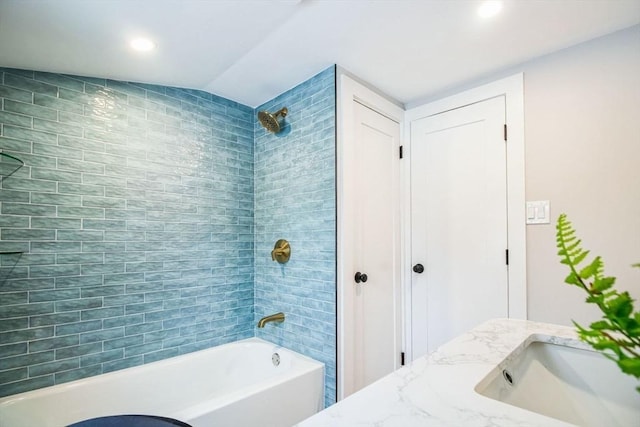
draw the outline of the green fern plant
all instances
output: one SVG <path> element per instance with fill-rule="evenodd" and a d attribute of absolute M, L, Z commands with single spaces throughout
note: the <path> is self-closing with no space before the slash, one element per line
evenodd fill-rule
<path fill-rule="evenodd" d="M 580 339 L 587 343 L 610 359 L 616 362 L 622 372 L 640 379 L 640 311 L 634 311 L 633 301 L 628 292 L 619 292 L 614 289 L 615 277 L 604 276 L 604 265 L 600 256 L 596 256 L 591 262 L 584 262 L 590 251 L 581 248 L 581 240 L 576 237 L 574 227 L 563 213 L 558 219 L 556 227 L 556 237 L 558 252 L 562 264 L 566 264 L 570 268 L 570 273 L 565 279 L 566 283 L 580 287 L 588 294 L 585 302 L 597 305 L 603 314 L 602 319 L 592 323 L 587 327 L 583 327 L 574 321 Z M 640 263 L 632 266 L 640 267 Z M 640 392 L 640 386 L 636 389 Z"/>

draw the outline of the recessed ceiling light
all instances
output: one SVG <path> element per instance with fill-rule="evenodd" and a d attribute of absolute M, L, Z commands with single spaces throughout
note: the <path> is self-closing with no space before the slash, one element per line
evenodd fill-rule
<path fill-rule="evenodd" d="M 496 0 L 489 0 L 484 2 L 478 7 L 477 11 L 478 15 L 483 18 L 488 18 L 492 17 L 496 15 L 501 11 L 502 7 L 502 1 Z"/>
<path fill-rule="evenodd" d="M 137 51 L 146 52 L 153 50 L 156 46 L 156 44 L 151 40 L 147 38 L 137 38 L 132 40 L 131 40 L 130 44 L 131 48 Z"/>

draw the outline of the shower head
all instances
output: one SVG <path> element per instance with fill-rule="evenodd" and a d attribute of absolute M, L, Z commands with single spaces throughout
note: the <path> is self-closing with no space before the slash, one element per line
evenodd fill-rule
<path fill-rule="evenodd" d="M 274 113 L 270 113 L 266 111 L 262 111 L 258 112 L 258 118 L 263 127 L 269 131 L 273 133 L 278 133 L 281 129 L 281 124 L 277 117 L 279 116 L 283 118 L 287 115 L 288 111 L 286 107 L 283 108 Z"/>

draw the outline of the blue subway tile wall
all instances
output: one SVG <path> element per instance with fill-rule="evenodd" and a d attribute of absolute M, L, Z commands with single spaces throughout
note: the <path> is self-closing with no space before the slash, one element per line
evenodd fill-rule
<path fill-rule="evenodd" d="M 0 252 L 23 251 L 23 254 L 0 254 L 0 396 L 7 395 L 138 365 L 254 335 L 254 211 L 253 150 L 255 117 L 252 109 L 201 91 L 11 69 L 0 69 L 0 150 L 23 159 L 26 165 L 0 182 Z M 9 167 L 3 159 L 0 171 Z"/>
<path fill-rule="evenodd" d="M 256 335 L 324 362 L 326 367 L 325 382 L 325 403 L 327 407 L 336 402 L 336 206 L 335 177 L 335 67 L 332 67 L 258 108 L 272 112 L 286 106 L 289 111 L 284 129 L 278 134 L 269 133 L 257 122 L 255 126 L 255 155 L 254 174 L 255 196 L 255 319 L 281 311 L 285 313 L 286 319 L 282 324 L 270 323 L 261 329 L 256 329 Z M 288 239 L 292 249 L 290 261 L 285 264 L 273 263 L 270 253 L 278 239 Z"/>

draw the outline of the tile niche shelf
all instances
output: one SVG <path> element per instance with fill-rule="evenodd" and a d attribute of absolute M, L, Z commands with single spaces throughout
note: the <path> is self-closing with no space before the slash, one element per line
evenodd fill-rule
<path fill-rule="evenodd" d="M 22 160 L 18 158 L 0 151 L 0 180 L 3 180 L 11 175 L 21 168 L 25 164 Z M 0 251 L 0 255 L 5 255 L 22 254 L 24 251 Z"/>

